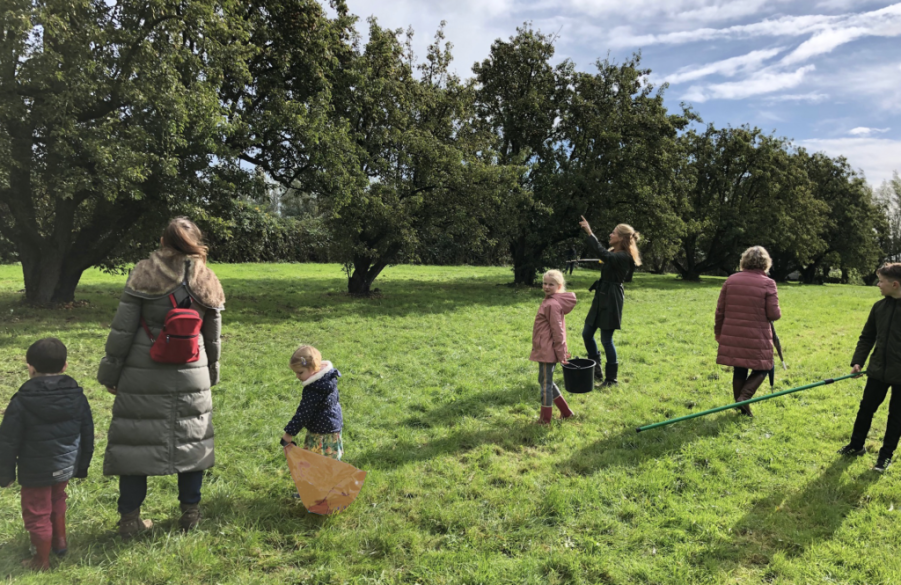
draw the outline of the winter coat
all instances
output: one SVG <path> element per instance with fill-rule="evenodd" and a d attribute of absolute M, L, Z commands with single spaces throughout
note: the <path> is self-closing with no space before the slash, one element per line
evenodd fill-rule
<path fill-rule="evenodd" d="M 869 377 L 891 384 L 901 384 L 901 299 L 885 297 L 872 307 L 861 334 L 851 362 L 852 367 L 859 364 L 863 366 L 870 354 L 869 365 L 865 368 Z"/>
<path fill-rule="evenodd" d="M 544 363 L 556 363 L 566 361 L 567 350 L 565 315 L 571 312 L 577 302 L 575 294 L 570 292 L 563 292 L 547 296 L 541 303 L 533 325 L 532 348 L 529 360 Z"/>
<path fill-rule="evenodd" d="M 4 486 L 16 479 L 16 467 L 18 463 L 18 483 L 25 487 L 49 486 L 76 478 L 86 478 L 94 449 L 94 430 L 91 409 L 83 391 L 75 380 L 67 375 L 40 375 L 25 382 L 11 399 L 0 425 L 0 486 Z"/>
<path fill-rule="evenodd" d="M 620 329 L 621 325 L 624 302 L 624 293 L 623 282 L 630 281 L 636 265 L 630 253 L 623 251 L 611 252 L 602 246 L 594 235 L 590 235 L 588 239 L 590 244 L 595 250 L 602 262 L 600 279 L 594 283 L 595 296 L 585 322 L 586 325 L 591 325 L 600 329 Z"/>
<path fill-rule="evenodd" d="M 164 475 L 203 470 L 214 465 L 211 386 L 219 382 L 221 314 L 225 298 L 219 280 L 200 258 L 183 255 L 165 247 L 137 264 L 130 275 L 120 301 L 106 344 L 106 356 L 102 359 L 98 373 L 99 383 L 117 389 L 104 460 L 104 475 Z M 190 295 L 193 300 L 191 305 L 202 318 L 199 361 L 183 364 L 166 364 L 153 361 L 150 356 L 151 341 L 141 324 L 142 316 L 155 338 L 161 331 L 166 315 L 171 308 L 170 292 L 179 303 Z"/>
<path fill-rule="evenodd" d="M 716 363 L 722 365 L 759 370 L 769 370 L 773 368 L 773 342 L 771 322 L 781 318 L 781 310 L 779 306 L 776 283 L 765 274 L 763 270 L 747 270 L 731 275 L 725 282 L 720 293 L 715 314 L 715 333 L 719 346 Z"/>
<path fill-rule="evenodd" d="M 329 361 L 323 361 L 319 371 L 303 382 L 303 388 L 301 401 L 294 416 L 285 428 L 285 432 L 293 436 L 297 435 L 305 426 L 310 433 L 323 434 L 341 432 L 343 425 L 343 415 L 337 387 L 337 380 L 341 375 L 339 371 L 333 367 Z"/>

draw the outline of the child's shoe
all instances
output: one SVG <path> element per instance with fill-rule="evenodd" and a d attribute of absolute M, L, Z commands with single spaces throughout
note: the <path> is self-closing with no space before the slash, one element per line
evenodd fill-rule
<path fill-rule="evenodd" d="M 125 514 L 120 514 L 119 529 L 119 535 L 124 540 L 128 540 L 146 530 L 152 528 L 153 524 L 151 520 L 142 520 L 140 517 L 140 508 Z"/>
<path fill-rule="evenodd" d="M 560 411 L 562 419 L 567 419 L 573 417 L 574 414 L 569 407 L 564 397 L 561 395 L 554 399 L 554 403 Z"/>
<path fill-rule="evenodd" d="M 191 530 L 198 525 L 202 517 L 198 504 L 180 504 L 182 515 L 179 520 L 179 524 L 182 530 L 186 532 Z"/>
<path fill-rule="evenodd" d="M 67 552 L 66 525 L 65 524 L 65 514 L 51 515 L 52 532 L 51 549 L 53 553 L 60 557 L 65 556 Z"/>
<path fill-rule="evenodd" d="M 876 465 L 873 468 L 874 471 L 881 473 L 885 471 L 892 463 L 892 457 L 884 457 L 880 456 L 877 461 Z"/>
<path fill-rule="evenodd" d="M 537 422 L 539 424 L 550 424 L 552 420 L 553 412 L 553 407 L 541 407 L 540 412 L 540 416 Z"/>
<path fill-rule="evenodd" d="M 856 448 L 851 444 L 847 444 L 838 450 L 837 453 L 841 455 L 848 456 L 862 456 L 866 454 L 866 450 L 865 446 L 860 448 Z"/>
<path fill-rule="evenodd" d="M 33 555 L 31 558 L 23 560 L 22 565 L 24 568 L 36 571 L 45 571 L 49 570 L 49 557 L 51 549 L 51 539 L 42 540 L 37 538 L 31 534 L 31 552 Z"/>

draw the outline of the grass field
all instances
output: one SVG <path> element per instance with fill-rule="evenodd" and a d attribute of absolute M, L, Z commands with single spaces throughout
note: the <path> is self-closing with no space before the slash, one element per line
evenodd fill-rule
<path fill-rule="evenodd" d="M 406 584 L 481 583 L 900 583 L 901 464 L 881 476 L 871 470 L 884 428 L 886 406 L 876 415 L 866 457 L 849 461 L 834 454 L 848 438 L 864 380 L 846 381 L 756 405 L 753 421 L 729 411 L 636 435 L 635 426 L 727 403 L 731 398 L 730 370 L 716 365 L 712 315 L 722 279 L 708 278 L 696 284 L 641 274 L 627 287 L 624 329 L 615 336 L 622 363 L 618 388 L 567 397 L 578 418 L 546 428 L 533 424 L 538 414 L 537 366 L 528 361 L 532 323 L 542 292 L 498 286 L 512 278 L 503 268 L 391 267 L 378 281 L 382 297 L 365 301 L 344 296 L 345 279 L 337 265 L 215 265 L 228 297 L 223 329 L 222 383 L 214 389 L 217 464 L 205 480 L 201 529 L 184 536 L 177 529 L 178 506 L 174 478 L 152 478 L 144 513 L 157 524 L 152 532 L 128 544 L 115 537 L 117 479 L 101 476 L 112 398 L 93 379 L 125 278 L 87 272 L 76 295 L 88 306 L 40 311 L 20 305 L 21 271 L 18 266 L 0 266 L 0 409 L 27 377 L 23 352 L 39 336 L 59 336 L 69 347 L 70 372 L 86 389 L 97 422 L 96 454 L 88 480 L 70 484 L 69 555 L 47 575 L 31 576 L 18 567 L 28 548 L 16 488 L 0 491 L 0 581 L 28 583 L 402 583 Z M 314 343 L 343 373 L 339 385 L 345 416 L 345 460 L 370 472 L 361 496 L 347 511 L 329 518 L 310 514 L 291 496 L 293 487 L 277 440 L 299 401 L 300 387 L 285 364 L 300 342 Z M 790 370 L 777 373 L 776 390 L 847 373 L 850 356 L 877 288 L 781 285 L 783 316 L 778 325 Z M 583 271 L 570 281 L 581 302 L 567 320 L 571 349 L 582 354 L 580 329 L 590 304 L 591 272 Z"/>

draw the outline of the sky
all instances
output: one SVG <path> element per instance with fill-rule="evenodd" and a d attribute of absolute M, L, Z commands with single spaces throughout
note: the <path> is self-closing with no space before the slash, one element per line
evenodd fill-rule
<path fill-rule="evenodd" d="M 791 140 L 811 151 L 846 157 L 853 168 L 862 172 L 875 188 L 901 170 L 901 2 L 860 0 L 347 0 L 351 12 L 361 17 L 360 32 L 365 35 L 367 17 L 375 16 L 382 27 L 415 29 L 414 46 L 421 59 L 442 20 L 446 21 L 446 37 L 453 45 L 454 67 L 460 77 L 470 77 L 472 64 L 485 59 L 495 38 L 508 39 L 524 21 L 545 33 L 558 35 L 555 60 L 570 59 L 582 71 L 593 71 L 596 60 L 607 58 L 621 62 L 638 51 L 654 85 L 669 84 L 664 93 L 668 109 L 676 111 L 685 102 L 706 122 L 718 127 L 748 124 Z"/>

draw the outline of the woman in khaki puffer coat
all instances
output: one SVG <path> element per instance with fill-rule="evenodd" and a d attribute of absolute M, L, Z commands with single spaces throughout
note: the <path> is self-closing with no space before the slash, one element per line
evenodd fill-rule
<path fill-rule="evenodd" d="M 740 262 L 741 272 L 734 274 L 727 279 L 720 292 L 715 315 L 715 338 L 719 345 L 716 363 L 733 367 L 733 393 L 736 403 L 752 398 L 773 367 L 773 351 L 772 322 L 781 318 L 776 283 L 766 275 L 772 264 L 770 256 L 762 246 L 755 246 L 748 249 L 742 254 Z M 749 405 L 738 407 L 748 417 L 753 416 Z"/>
<path fill-rule="evenodd" d="M 128 278 L 106 345 L 106 355 L 99 366 L 98 379 L 115 397 L 104 461 L 104 475 L 120 475 L 120 496 L 118 502 L 120 536 L 127 538 L 153 525 L 150 520 L 140 520 L 140 509 L 147 492 L 147 476 L 177 474 L 182 514 L 180 525 L 185 530 L 193 528 L 200 520 L 199 505 L 203 471 L 214 465 L 211 388 L 219 379 L 221 312 L 225 299 L 221 284 L 205 263 L 207 248 L 202 243 L 202 234 L 195 224 L 185 217 L 171 220 L 162 237 L 160 248 L 135 266 Z M 170 293 L 180 305 L 188 304 L 198 313 L 202 321 L 198 361 L 182 364 L 159 363 L 150 358 L 151 339 L 141 324 L 143 318 L 155 338 L 160 332 L 171 306 Z"/>

